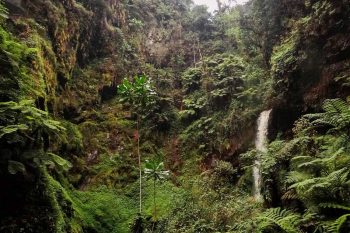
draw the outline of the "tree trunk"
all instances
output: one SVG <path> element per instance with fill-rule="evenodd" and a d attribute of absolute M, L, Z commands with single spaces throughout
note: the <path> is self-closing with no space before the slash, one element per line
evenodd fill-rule
<path fill-rule="evenodd" d="M 153 196 L 154 208 L 154 212 L 155 220 L 157 218 L 156 207 L 156 179 L 154 179 L 153 187 L 154 191 L 153 189 Z"/>
<path fill-rule="evenodd" d="M 152 227 L 152 233 L 154 232 L 154 230 L 157 218 L 156 205 L 156 178 L 154 178 L 153 181 L 153 196 L 154 212 L 154 217 Z"/>
<path fill-rule="evenodd" d="M 140 142 L 139 125 L 139 114 L 137 117 L 137 151 L 138 157 L 139 175 L 139 212 L 141 216 L 142 210 L 142 172 L 141 163 L 140 146 Z"/>

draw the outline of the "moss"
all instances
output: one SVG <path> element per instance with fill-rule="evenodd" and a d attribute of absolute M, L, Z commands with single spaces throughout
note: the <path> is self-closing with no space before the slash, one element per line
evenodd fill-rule
<path fill-rule="evenodd" d="M 131 223 L 132 217 L 136 214 L 137 210 L 135 203 L 128 198 L 124 196 L 120 196 L 115 193 L 107 188 L 101 187 L 101 188 L 89 191 L 82 192 L 78 191 L 74 193 L 76 199 L 75 203 L 77 211 L 81 220 L 80 224 L 81 224 L 85 230 L 92 229 L 97 232 L 125 233 L 129 232 L 129 224 Z"/>
<path fill-rule="evenodd" d="M 91 168 L 92 175 L 91 176 L 90 186 L 95 187 L 100 185 L 104 185 L 110 188 L 122 188 L 133 182 L 137 179 L 138 173 L 136 168 L 136 164 L 128 154 L 124 153 L 111 155 L 107 154 L 101 155 L 99 159 L 99 163 L 98 163 Z"/>
<path fill-rule="evenodd" d="M 23 43 L 18 40 L 11 34 L 0 25 L 0 46 L 1 64 L 4 74 L 1 75 L 2 82 L 1 83 L 5 86 L 1 86 L 2 98 L 11 98 L 12 100 L 16 100 L 24 98 L 29 98 L 36 99 L 37 97 L 41 97 L 45 95 L 44 88 L 45 88 L 41 79 L 35 79 L 33 70 L 31 69 L 33 63 L 35 63 L 37 50 L 36 48 L 32 48 L 27 46 Z"/>
<path fill-rule="evenodd" d="M 55 233 L 62 233 L 70 231 L 70 221 L 73 216 L 74 210 L 72 206 L 72 200 L 67 192 L 58 181 L 57 181 L 48 173 L 46 169 L 43 168 L 42 171 L 43 178 L 46 184 L 47 189 L 46 190 L 46 194 L 50 201 L 51 207 L 53 210 L 52 214 L 54 219 Z"/>
<path fill-rule="evenodd" d="M 57 82 L 56 75 L 57 63 L 55 54 L 52 47 L 53 47 L 46 35 L 45 29 L 34 20 L 29 18 L 19 18 L 12 22 L 17 31 L 15 32 L 19 35 L 17 39 L 9 33 L 5 29 L 1 28 L 2 32 L 2 44 L 1 49 L 12 55 L 8 58 L 12 67 L 12 74 L 14 74 L 21 89 L 19 96 L 22 98 L 42 99 L 39 108 L 56 113 L 56 96 Z"/>
<path fill-rule="evenodd" d="M 64 143 L 66 147 L 65 150 L 72 151 L 81 151 L 83 148 L 83 136 L 79 129 L 79 126 L 67 121 L 61 121 L 63 126 L 66 130 L 66 140 L 62 143 Z"/>
<path fill-rule="evenodd" d="M 298 61 L 298 47 L 300 42 L 300 38 L 299 34 L 297 32 L 293 33 L 289 36 L 289 37 L 282 41 L 282 42 L 279 46 L 275 47 L 272 56 L 271 61 L 272 67 L 272 71 L 275 75 L 276 76 L 280 77 L 284 75 L 285 73 L 295 69 Z"/>
<path fill-rule="evenodd" d="M 99 232 L 124 233 L 129 232 L 129 226 L 133 217 L 137 211 L 135 204 L 132 200 L 109 189 L 105 186 L 99 186 L 94 189 L 85 191 L 77 191 L 67 187 L 68 183 L 64 182 L 62 184 L 55 179 L 48 173 L 46 169 L 42 169 L 43 173 L 43 178 L 46 184 L 46 194 L 50 201 L 50 204 L 52 208 L 52 215 L 54 222 L 55 233 L 61 233 L 65 232 L 80 233 L 88 231 Z"/>

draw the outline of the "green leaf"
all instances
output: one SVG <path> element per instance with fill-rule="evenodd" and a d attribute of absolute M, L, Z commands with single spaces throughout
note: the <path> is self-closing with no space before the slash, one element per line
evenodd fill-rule
<path fill-rule="evenodd" d="M 23 124 L 19 124 L 17 125 L 9 125 L 4 127 L 0 127 L 0 138 L 1 138 L 5 135 L 10 134 L 21 130 L 25 131 L 23 130 L 27 130 L 30 128 L 27 125 Z"/>
<path fill-rule="evenodd" d="M 55 164 L 62 168 L 62 169 L 66 171 L 70 169 L 72 166 L 72 164 L 68 161 L 61 157 L 53 153 L 48 153 L 48 155 L 50 155 Z"/>

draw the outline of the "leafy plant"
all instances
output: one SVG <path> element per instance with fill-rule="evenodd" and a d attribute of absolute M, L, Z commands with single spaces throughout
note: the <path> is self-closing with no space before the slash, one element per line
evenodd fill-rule
<path fill-rule="evenodd" d="M 350 217 L 350 207 L 334 203 L 322 203 L 318 206 L 324 209 L 330 209 L 335 211 L 339 211 L 346 212 L 343 214 L 334 221 L 330 221 L 330 222 L 323 225 L 323 227 L 328 231 L 326 232 L 335 233 L 340 233 L 344 231 L 343 227 Z"/>
<path fill-rule="evenodd" d="M 349 103 L 345 102 L 344 100 L 338 99 L 330 99 L 325 101 L 322 107 L 323 107 L 324 112 L 322 113 L 318 113 L 305 115 L 305 117 L 310 119 L 314 125 L 315 126 L 322 126 L 326 125 L 331 126 L 334 130 L 339 131 L 346 130 L 347 133 L 350 125 L 350 107 Z"/>
<path fill-rule="evenodd" d="M 34 106 L 34 102 L 30 100 L 23 100 L 17 103 L 12 101 L 0 103 L 0 140 L 6 143 L 9 148 L 15 146 L 23 149 L 25 152 L 20 155 L 13 154 L 8 160 L 8 171 L 12 174 L 19 172 L 25 173 L 25 166 L 31 161 L 37 166 L 43 164 L 61 167 L 65 170 L 70 169 L 70 163 L 56 154 L 45 151 L 42 151 L 42 147 L 46 151 L 51 138 L 51 140 L 62 138 L 64 137 L 65 129 L 60 122 L 51 119 L 48 113 L 39 109 Z"/>
<path fill-rule="evenodd" d="M 121 97 L 120 101 L 129 105 L 130 108 L 136 112 L 137 118 L 136 122 L 137 124 L 135 135 L 135 138 L 137 142 L 137 150 L 139 170 L 139 213 L 142 214 L 142 169 L 141 165 L 140 142 L 140 137 L 139 128 L 140 130 L 141 116 L 143 119 L 150 115 L 149 108 L 154 105 L 154 98 L 156 94 L 152 88 L 150 82 L 145 75 L 135 76 L 133 82 L 131 82 L 127 79 L 124 79 L 120 85 L 118 85 L 118 92 Z"/>
<path fill-rule="evenodd" d="M 275 141 L 269 145 L 269 149 L 262 163 L 263 174 L 267 175 L 265 182 L 269 182 L 278 187 L 284 202 L 301 202 L 305 208 L 307 214 L 302 217 L 297 214 L 300 211 L 284 213 L 279 210 L 272 210 L 263 218 L 267 219 L 277 227 L 284 228 L 286 232 L 299 232 L 305 228 L 309 231 L 322 232 L 346 232 L 348 228 L 349 216 L 347 204 L 349 200 L 348 194 L 350 190 L 350 182 L 348 166 L 350 160 L 349 155 L 348 130 L 349 120 L 348 112 L 349 104 L 344 101 L 339 99 L 333 100 L 326 100 L 323 106 L 324 112 L 312 114 L 307 114 L 297 121 L 293 130 L 295 138 L 289 141 Z M 287 227 L 281 224 L 291 216 L 292 219 L 296 213 L 300 218 L 295 220 L 298 225 Z M 263 224 L 263 230 L 265 227 L 267 232 L 274 230 L 273 226 Z M 265 188 L 268 188 L 268 183 L 265 183 Z"/>
<path fill-rule="evenodd" d="M 169 176 L 169 171 L 165 170 L 164 169 L 164 164 L 163 162 L 159 162 L 156 160 L 146 160 L 144 172 L 146 176 L 147 179 L 149 179 L 153 180 L 153 199 L 154 211 L 154 215 L 153 217 L 155 221 L 157 218 L 157 214 L 156 209 L 157 211 L 156 204 L 156 184 L 157 180 L 158 182 L 165 179 Z"/>
<path fill-rule="evenodd" d="M 51 135 L 59 135 L 66 130 L 65 129 L 60 122 L 53 120 L 49 117 L 48 113 L 39 109 L 34 106 L 34 101 L 30 100 L 23 100 L 19 102 L 0 102 L 0 121 L 2 126 L 0 126 L 0 139 L 6 137 L 8 143 L 13 143 L 14 136 L 17 136 L 17 140 L 25 141 L 25 138 L 37 139 L 41 137 L 45 133 Z"/>
<path fill-rule="evenodd" d="M 273 209 L 269 209 L 263 213 L 258 217 L 259 222 L 258 225 L 259 230 L 261 231 L 269 229 L 271 232 L 275 232 L 271 231 L 276 227 L 282 230 L 287 233 L 299 233 L 302 231 L 299 229 L 299 225 L 301 222 L 301 216 L 288 210 L 279 208 L 271 208 Z"/>
<path fill-rule="evenodd" d="M 135 76 L 132 82 L 127 79 L 123 79 L 122 83 L 118 85 L 118 93 L 120 96 L 120 102 L 128 104 L 131 109 L 135 110 L 137 115 L 141 117 L 147 118 L 147 113 L 149 112 L 147 108 L 152 106 L 154 104 L 156 93 L 153 89 L 151 85 L 150 80 L 144 75 L 140 76 Z"/>
<path fill-rule="evenodd" d="M 4 7 L 3 2 L 2 0 L 0 2 L 0 23 L 5 19 L 8 17 L 8 10 Z"/>

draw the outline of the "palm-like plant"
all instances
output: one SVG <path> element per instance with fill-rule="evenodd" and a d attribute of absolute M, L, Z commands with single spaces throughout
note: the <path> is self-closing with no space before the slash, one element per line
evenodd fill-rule
<path fill-rule="evenodd" d="M 169 175 L 169 171 L 168 170 L 164 170 L 164 164 L 163 162 L 159 162 L 156 160 L 150 160 L 152 161 L 146 160 L 144 172 L 146 176 L 147 179 L 149 179 L 153 180 L 153 197 L 154 215 L 154 219 L 156 219 L 156 182 L 159 181 L 166 179 Z"/>
<path fill-rule="evenodd" d="M 120 101 L 129 104 L 132 109 L 140 116 L 147 117 L 150 112 L 146 107 L 151 107 L 154 105 L 156 93 L 153 89 L 151 85 L 150 80 L 144 75 L 139 76 L 135 76 L 132 82 L 125 78 L 119 86 L 118 84 L 118 93 L 121 97 Z"/>
<path fill-rule="evenodd" d="M 132 82 L 125 78 L 119 86 L 118 84 L 118 93 L 121 97 L 120 101 L 129 105 L 130 108 L 135 112 L 137 116 L 136 125 L 136 129 L 135 138 L 137 142 L 137 149 L 139 172 L 139 212 L 141 215 L 142 209 L 142 169 L 141 165 L 140 142 L 140 136 L 139 132 L 141 115 L 144 119 L 149 115 L 151 107 L 154 105 L 155 99 L 155 93 L 151 87 L 150 82 L 144 74 L 140 76 L 135 76 Z"/>

